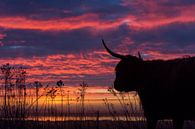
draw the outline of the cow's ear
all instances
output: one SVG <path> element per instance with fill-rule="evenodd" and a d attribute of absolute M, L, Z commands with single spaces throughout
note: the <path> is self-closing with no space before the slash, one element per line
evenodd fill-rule
<path fill-rule="evenodd" d="M 144 60 L 143 59 L 140 52 L 138 50 L 138 57 L 140 60 Z"/>

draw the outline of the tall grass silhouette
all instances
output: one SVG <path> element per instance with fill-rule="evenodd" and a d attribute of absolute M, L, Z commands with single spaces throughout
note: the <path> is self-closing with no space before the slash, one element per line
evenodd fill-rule
<path fill-rule="evenodd" d="M 0 109 L 0 129 L 35 129 L 33 128 L 42 129 L 50 129 L 54 128 L 63 129 L 67 128 L 72 129 L 87 129 L 91 128 L 102 129 L 142 129 L 146 128 L 146 124 L 141 105 L 138 95 L 135 93 L 124 93 L 116 92 L 112 87 L 107 89 L 107 94 L 113 95 L 114 99 L 107 98 L 103 99 L 101 103 L 106 110 L 107 110 L 108 114 L 102 113 L 100 109 L 95 107 L 89 106 L 86 96 L 88 95 L 87 91 L 90 86 L 84 81 L 80 83 L 76 91 L 73 92 L 68 89 L 62 80 L 56 81 L 55 85 L 50 84 L 42 83 L 38 80 L 31 83 L 27 83 L 26 79 L 28 74 L 25 68 L 13 66 L 9 64 L 1 65 L 1 80 L 2 84 L 1 87 L 0 102 L 1 100 Z M 170 122 L 166 122 L 167 126 L 159 126 L 159 128 L 170 127 Z M 88 110 L 92 110 L 91 114 L 89 114 Z M 108 119 L 103 119 L 106 115 Z M 73 99 L 72 94 L 75 94 Z"/>

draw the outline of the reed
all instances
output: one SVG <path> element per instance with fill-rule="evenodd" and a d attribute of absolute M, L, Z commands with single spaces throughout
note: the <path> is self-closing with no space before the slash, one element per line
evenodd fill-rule
<path fill-rule="evenodd" d="M 4 82 L 2 86 L 0 103 L 1 101 L 0 110 L 0 129 L 35 129 L 33 128 L 42 129 L 87 129 L 91 128 L 102 129 L 144 129 L 146 122 L 144 118 L 141 102 L 139 100 L 139 96 L 135 93 L 119 93 L 112 88 L 114 87 L 108 88 L 108 93 L 115 97 L 114 101 L 108 98 L 103 99 L 103 103 L 108 111 L 108 116 L 111 116 L 112 120 L 100 120 L 105 115 L 100 111 L 102 110 L 95 107 L 89 106 L 87 98 L 87 94 L 89 86 L 85 81 L 81 82 L 77 91 L 71 92 L 67 87 L 67 90 L 62 80 L 57 81 L 55 85 L 42 83 L 40 81 L 36 81 L 31 84 L 26 82 L 27 75 L 28 75 L 24 68 L 11 66 L 8 64 L 6 64 L 1 67 L 1 77 Z M 171 128 L 171 121 L 160 121 L 158 127 L 159 128 L 165 128 L 163 127 Z M 92 112 L 91 116 L 88 115 L 89 107 Z M 87 119 L 93 115 L 94 120 L 89 120 Z M 77 95 L 76 99 L 72 98 L 72 94 Z M 75 111 L 72 110 L 74 107 Z"/>

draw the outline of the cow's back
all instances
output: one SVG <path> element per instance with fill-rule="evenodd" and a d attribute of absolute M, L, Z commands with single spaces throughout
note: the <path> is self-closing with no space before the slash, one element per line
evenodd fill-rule
<path fill-rule="evenodd" d="M 184 59 L 168 61 L 149 62 L 147 65 L 146 70 L 146 74 L 147 76 L 145 81 L 144 82 L 144 88 L 138 91 L 143 107 L 146 117 L 155 117 L 158 119 L 164 119 L 177 117 L 181 117 L 185 119 L 194 119 L 195 117 L 195 101 L 194 103 L 195 97 L 195 59 L 188 58 L 190 59 Z"/>

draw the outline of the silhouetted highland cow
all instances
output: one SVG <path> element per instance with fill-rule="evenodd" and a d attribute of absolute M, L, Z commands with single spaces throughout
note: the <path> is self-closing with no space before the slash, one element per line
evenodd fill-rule
<path fill-rule="evenodd" d="M 126 91 L 124 92 L 133 91 L 137 91 L 141 100 L 145 116 L 147 120 L 147 129 L 155 129 L 158 120 L 163 119 L 173 119 L 173 125 L 175 129 L 182 129 L 184 120 L 193 120 L 195 117 L 195 61 L 195 57 L 181 58 L 166 61 L 162 60 L 150 60 L 144 61 L 139 54 L 139 58 L 131 55 L 126 55 L 126 56 L 115 53 L 108 48 L 104 42 L 104 40 L 102 40 L 104 46 L 109 53 L 113 56 L 122 59 L 117 65 L 115 70 L 116 72 L 116 78 L 114 82 L 114 88 L 119 91 Z"/>

